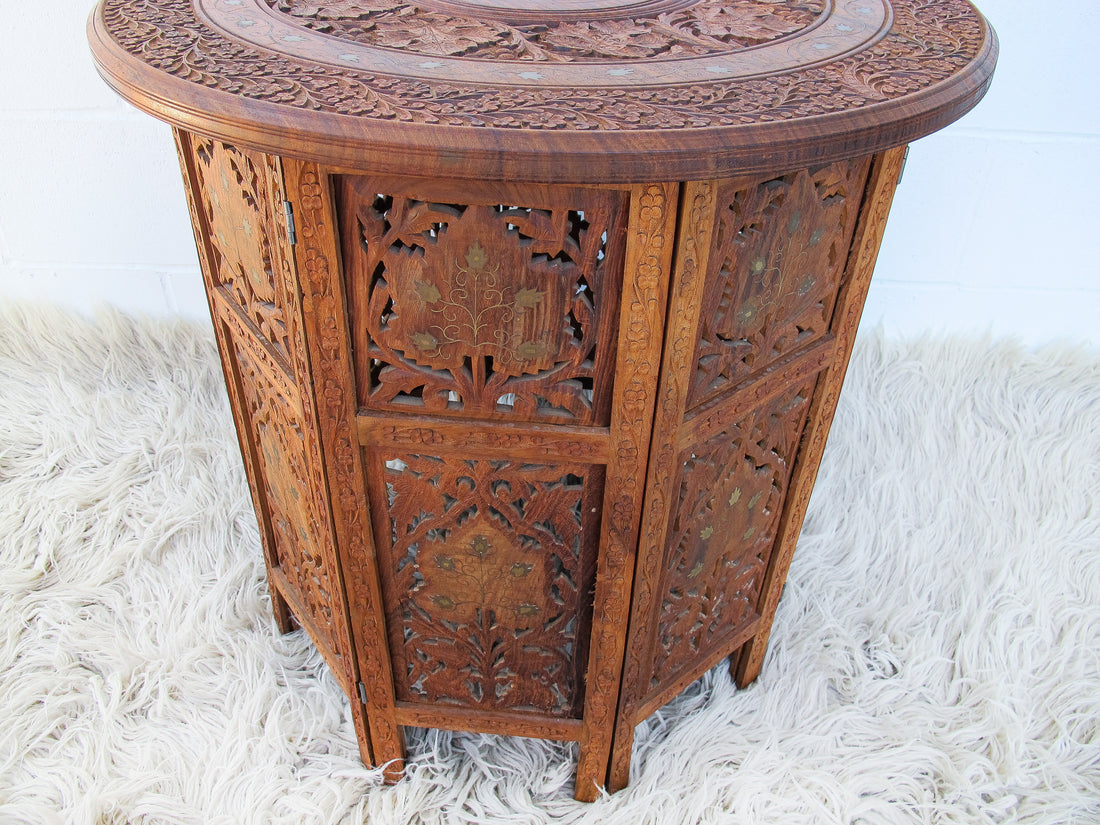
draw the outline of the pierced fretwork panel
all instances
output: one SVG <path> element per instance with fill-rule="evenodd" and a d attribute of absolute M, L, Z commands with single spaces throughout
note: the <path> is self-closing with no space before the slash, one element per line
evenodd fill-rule
<path fill-rule="evenodd" d="M 623 201 L 620 193 L 585 190 L 577 203 L 559 204 L 552 189 L 533 195 L 538 205 L 518 206 L 490 202 L 438 203 L 378 192 L 370 178 L 340 178 L 340 209 L 360 404 L 366 408 L 592 424 L 607 424 L 616 314 L 622 265 Z"/>
<path fill-rule="evenodd" d="M 323 488 L 318 469 L 310 459 L 310 435 L 303 427 L 295 406 L 285 395 L 286 389 L 269 380 L 270 366 L 265 369 L 256 363 L 257 353 L 238 341 L 234 343 L 242 400 L 248 414 L 259 465 L 257 482 L 264 490 L 279 568 L 296 591 L 316 630 L 328 637 L 323 640 L 334 654 L 342 656 L 343 618 L 339 610 L 339 589 L 331 561 L 331 538 L 321 499 Z"/>
<path fill-rule="evenodd" d="M 211 265 L 214 287 L 258 329 L 261 338 L 271 345 L 283 361 L 283 368 L 290 372 L 292 359 L 283 292 L 286 274 L 281 270 L 285 263 L 271 244 L 274 222 L 269 210 L 274 176 L 278 175 L 272 158 L 209 139 L 191 135 L 190 139 L 196 173 L 200 184 L 194 191 L 200 209 L 209 227 L 209 245 L 212 255 Z"/>
<path fill-rule="evenodd" d="M 598 501 L 602 486 L 602 469 L 588 465 L 568 466 L 392 454 L 374 451 L 375 469 L 386 480 L 373 491 L 387 517 L 375 526 L 384 574 L 386 605 L 398 699 L 494 710 L 522 710 L 569 717 L 580 715 L 594 569 Z"/>
<path fill-rule="evenodd" d="M 810 383 L 794 392 L 789 392 L 748 415 L 685 455 L 677 505 L 670 527 L 651 685 L 655 687 L 684 667 L 704 658 L 711 643 L 756 619 L 756 602 L 774 539 L 792 462 L 799 442 L 814 384 Z"/>
<path fill-rule="evenodd" d="M 719 196 L 720 205 L 714 250 L 710 259 L 702 306 L 706 308 L 701 319 L 695 371 L 688 401 L 689 409 L 714 397 L 827 332 L 846 262 L 868 170 L 867 158 L 839 162 L 774 178 L 746 188 L 727 187 Z"/>

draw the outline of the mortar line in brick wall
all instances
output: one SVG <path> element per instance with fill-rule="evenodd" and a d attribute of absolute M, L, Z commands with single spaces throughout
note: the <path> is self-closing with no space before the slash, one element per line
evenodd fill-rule
<path fill-rule="evenodd" d="M 128 105 L 115 108 L 97 108 L 79 109 L 57 108 L 35 109 L 0 109 L 0 122 L 23 123 L 46 121 L 61 122 L 99 122 L 122 121 L 149 125 L 149 118 L 138 110 Z"/>
<path fill-rule="evenodd" d="M 957 137 L 1005 142 L 1034 143 L 1056 143 L 1081 144 L 1100 143 L 1100 133 L 1032 130 L 1020 130 L 980 127 L 964 127 L 948 128 L 941 133 L 941 137 Z"/>
<path fill-rule="evenodd" d="M 95 271 L 108 272 L 145 273 L 153 277 L 181 275 L 201 279 L 201 272 L 198 265 L 142 263 L 119 263 L 109 262 L 92 264 L 61 260 L 46 261 L 46 262 L 13 257 L 7 254 L 7 249 L 0 236 L 0 260 L 6 267 L 37 271 L 48 271 L 60 269 L 71 271 L 93 272 Z"/>
<path fill-rule="evenodd" d="M 994 292 L 998 294 L 1008 293 L 1066 295 L 1079 293 L 1092 294 L 1100 294 L 1100 287 L 1083 286 L 1063 287 L 1039 287 L 997 284 L 983 285 L 967 285 L 952 281 L 933 282 L 883 277 L 876 279 L 873 288 L 880 291 L 883 286 L 920 290 L 930 292 L 947 290 L 958 293 L 975 294 Z"/>

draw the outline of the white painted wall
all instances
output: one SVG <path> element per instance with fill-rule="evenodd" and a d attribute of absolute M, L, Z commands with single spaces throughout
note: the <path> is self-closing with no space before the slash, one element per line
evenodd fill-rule
<path fill-rule="evenodd" d="M 889 332 L 940 330 L 1013 334 L 1032 344 L 1065 337 L 1100 347 L 1100 226 L 1100 98 L 1089 59 L 1100 24 L 1100 4 L 1093 0 L 1062 0 L 1054 5 L 1022 0 L 978 0 L 1001 38 L 1001 61 L 990 93 L 974 112 L 943 132 L 913 144 L 903 186 L 899 189 L 863 324 L 883 323 Z M 131 311 L 206 319 L 206 307 L 169 128 L 120 102 L 95 75 L 85 41 L 85 21 L 93 0 L 0 1 L 0 206 L 0 297 L 39 297 L 88 310 L 105 301 Z"/>

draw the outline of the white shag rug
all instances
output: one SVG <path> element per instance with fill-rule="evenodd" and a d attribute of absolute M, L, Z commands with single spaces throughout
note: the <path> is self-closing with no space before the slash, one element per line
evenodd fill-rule
<path fill-rule="evenodd" d="M 760 680 L 739 693 L 719 667 L 638 730 L 632 785 L 589 806 L 571 800 L 575 747 L 536 740 L 411 730 L 409 776 L 393 788 L 359 762 L 345 698 L 302 633 L 278 636 L 269 611 L 258 538 L 212 341 L 205 327 L 100 314 L 94 324 L 50 308 L 13 305 L 0 312 L 0 823 L 151 823 L 599 823 L 603 825 L 686 825 L 690 823 L 1100 823 L 1100 352 L 1062 347 L 1030 352 L 1010 343 L 988 340 L 860 340 Z"/>

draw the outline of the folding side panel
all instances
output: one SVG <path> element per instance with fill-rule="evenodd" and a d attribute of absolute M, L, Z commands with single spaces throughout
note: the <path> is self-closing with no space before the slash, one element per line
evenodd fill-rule
<path fill-rule="evenodd" d="M 277 619 L 284 630 L 289 629 L 283 599 L 309 633 L 346 691 L 351 684 L 350 648 L 327 499 L 293 258 L 282 216 L 283 190 L 282 171 L 278 159 L 179 131 L 177 141 L 212 312 L 245 461 L 261 527 Z"/>
<path fill-rule="evenodd" d="M 665 700 L 727 653 L 750 622 L 758 618 L 757 601 L 777 531 L 789 477 L 820 368 L 832 357 L 830 329 L 865 188 L 870 158 L 860 158 L 808 169 L 750 184 L 728 182 L 718 191 L 716 224 L 701 306 L 699 332 L 683 424 L 676 438 L 683 451 L 675 464 L 677 494 L 666 531 L 662 578 L 645 703 Z"/>
<path fill-rule="evenodd" d="M 864 157 L 766 178 L 694 183 L 686 187 L 646 494 L 646 518 L 642 528 L 622 700 L 619 710 L 609 784 L 614 790 L 627 784 L 634 726 L 722 658 L 743 645 L 761 626 L 760 595 L 785 504 L 787 488 L 819 372 L 833 356 L 832 320 L 841 289 L 870 164 Z"/>

